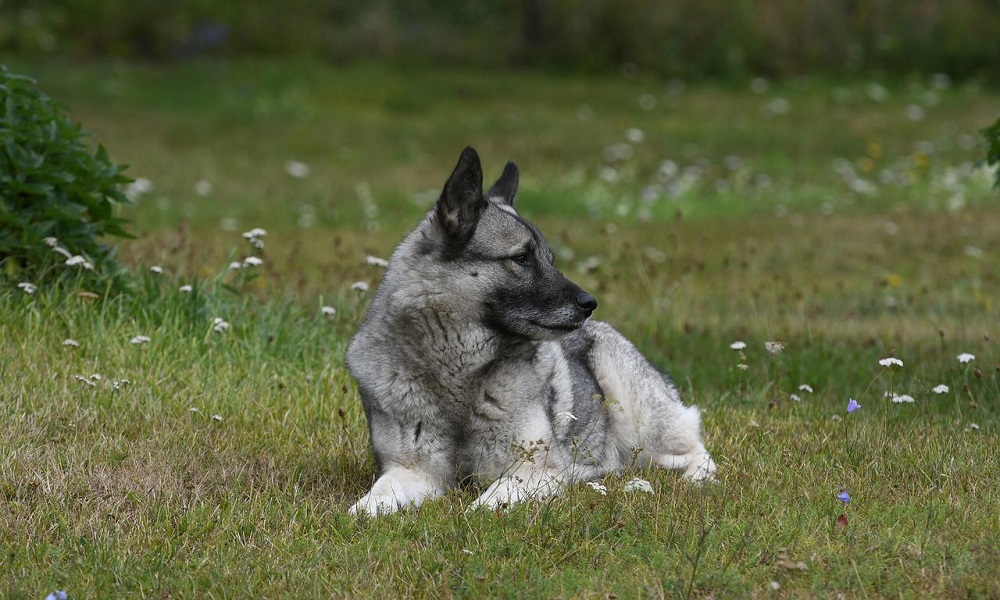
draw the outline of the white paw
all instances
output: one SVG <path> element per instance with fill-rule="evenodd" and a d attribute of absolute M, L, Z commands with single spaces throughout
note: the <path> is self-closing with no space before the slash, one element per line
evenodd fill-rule
<path fill-rule="evenodd" d="M 561 486 L 559 479 L 548 476 L 521 478 L 514 476 L 506 476 L 495 481 L 468 507 L 469 511 L 487 508 L 495 510 L 509 507 L 532 498 L 545 498 L 559 493 Z"/>
<path fill-rule="evenodd" d="M 696 483 L 715 483 L 717 468 L 711 456 L 706 453 L 695 457 L 689 462 L 683 474 L 684 477 Z"/>
<path fill-rule="evenodd" d="M 375 483 L 370 492 L 357 501 L 348 511 L 352 514 L 363 514 L 371 516 L 387 515 L 409 506 L 418 506 L 427 498 L 438 496 L 444 493 L 444 488 L 428 475 L 421 472 L 402 469 L 394 469 L 386 472 Z"/>

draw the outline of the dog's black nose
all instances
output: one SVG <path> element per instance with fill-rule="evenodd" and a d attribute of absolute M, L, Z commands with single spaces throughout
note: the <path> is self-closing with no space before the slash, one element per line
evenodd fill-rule
<path fill-rule="evenodd" d="M 579 291 L 576 296 L 576 301 L 579 307 L 589 313 L 594 311 L 597 306 L 597 301 L 593 296 L 583 291 Z"/>

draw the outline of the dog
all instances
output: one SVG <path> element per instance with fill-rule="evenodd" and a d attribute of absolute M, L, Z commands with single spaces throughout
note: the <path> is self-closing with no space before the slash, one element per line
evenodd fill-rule
<path fill-rule="evenodd" d="M 379 475 L 372 488 L 349 509 L 354 514 L 382 515 L 443 495 L 460 482 L 477 481 L 487 487 L 469 507 L 501 509 L 530 498 L 548 498 L 573 482 L 587 481 L 627 467 L 653 464 L 676 470 L 693 481 L 715 480 L 716 466 L 701 440 L 700 409 L 682 404 L 677 387 L 611 326 L 591 319 L 597 300 L 568 279 L 553 264 L 554 256 L 537 228 L 517 213 L 515 203 L 519 180 L 518 165 L 509 161 L 495 184 L 484 195 L 481 162 L 474 148 L 464 149 L 434 208 L 396 248 L 361 326 L 347 348 L 346 363 L 358 385 Z"/>

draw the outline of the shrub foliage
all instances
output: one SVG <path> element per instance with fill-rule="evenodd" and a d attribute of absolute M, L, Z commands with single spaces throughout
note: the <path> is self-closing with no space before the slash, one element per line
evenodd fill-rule
<path fill-rule="evenodd" d="M 34 81 L 0 67 L 0 265 L 3 276 L 37 283 L 81 275 L 86 279 L 119 279 L 121 270 L 112 257 L 112 249 L 101 241 L 108 236 L 131 237 L 122 227 L 124 222 L 116 214 L 116 205 L 130 203 L 120 186 L 130 180 L 121 173 L 124 167 L 111 163 L 103 146 L 92 153 L 84 143 L 85 132 L 65 115 L 61 106 L 39 90 Z"/>

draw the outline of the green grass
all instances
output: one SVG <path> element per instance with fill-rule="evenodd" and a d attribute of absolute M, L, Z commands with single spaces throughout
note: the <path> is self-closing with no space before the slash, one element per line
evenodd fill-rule
<path fill-rule="evenodd" d="M 89 299 L 73 288 L 26 294 L 9 283 L 0 305 L 0 596 L 34 598 L 64 588 L 74 597 L 709 597 L 996 597 L 1000 508 L 997 410 L 1000 405 L 1000 217 L 989 174 L 970 170 L 981 151 L 966 138 L 993 120 L 1000 93 L 968 83 L 939 90 L 922 81 L 887 82 L 888 99 L 871 100 L 867 81 L 774 83 L 765 95 L 730 87 L 692 86 L 679 93 L 656 81 L 593 80 L 538 74 L 325 67 L 304 62 L 167 66 L 14 64 L 13 69 L 37 76 L 46 92 L 65 101 L 117 161 L 154 184 L 127 215 L 140 237 L 119 249 L 143 284 L 133 297 Z M 380 270 L 365 264 L 365 255 L 384 256 L 423 212 L 466 143 L 475 143 L 494 177 L 509 157 L 522 165 L 521 210 L 540 224 L 569 275 L 600 299 L 598 315 L 626 333 L 654 362 L 670 369 L 689 402 L 703 406 L 706 443 L 719 464 L 721 484 L 698 490 L 659 470 L 637 473 L 653 482 L 653 495 L 621 491 L 633 472 L 606 478 L 607 497 L 581 484 L 557 499 L 521 505 L 505 514 L 463 512 L 477 491 L 463 489 L 419 509 L 380 520 L 355 519 L 345 512 L 374 478 L 363 413 L 342 355 L 371 295 L 351 290 L 353 281 L 377 282 Z M 230 272 L 225 265 L 253 253 L 239 233 L 256 225 L 268 229 L 263 267 Z M 680 192 L 655 174 L 666 159 L 701 170 Z M 625 140 L 629 127 L 645 133 L 628 160 L 606 161 L 604 148 Z M 305 161 L 312 174 L 299 180 L 284 173 L 286 160 Z M 789 101 L 790 113 L 767 117 L 762 108 L 778 96 Z M 876 361 L 894 354 L 905 366 L 890 372 Z M 891 404 L 885 392 L 913 395 L 913 404 Z M 910 104 L 925 106 L 922 121 L 905 117 Z M 194 193 L 199 179 L 213 184 L 209 197 Z M 785 343 L 780 355 L 763 349 L 772 339 Z M 643 191 L 658 184 L 660 196 L 643 203 Z M 638 104 L 646 92 L 657 99 L 652 111 Z M 604 167 L 615 167 L 619 181 L 601 179 Z M 232 324 L 226 332 L 213 331 L 216 316 Z M 846 487 L 853 498 L 846 506 L 835 497 Z M 851 191 L 860 177 L 875 189 Z M 850 396 L 864 408 L 847 416 Z"/>

